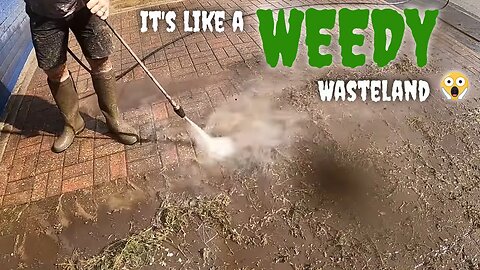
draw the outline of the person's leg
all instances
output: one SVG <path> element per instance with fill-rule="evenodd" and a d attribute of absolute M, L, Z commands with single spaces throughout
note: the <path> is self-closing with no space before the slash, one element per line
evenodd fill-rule
<path fill-rule="evenodd" d="M 59 153 L 67 149 L 72 143 L 76 134 L 80 133 L 84 128 L 85 124 L 79 113 L 78 107 L 78 96 L 66 65 L 66 50 L 68 42 L 68 28 L 66 24 L 60 20 L 53 20 L 28 12 L 30 19 L 30 24 L 33 43 L 37 57 L 39 67 L 44 70 L 48 77 L 47 81 L 57 106 L 61 112 L 65 122 L 62 133 L 56 138 L 52 147 L 52 151 Z"/>
<path fill-rule="evenodd" d="M 121 114 L 118 108 L 116 93 L 116 81 L 111 62 L 107 57 L 99 59 L 91 59 L 87 58 L 92 70 L 92 81 L 98 98 L 99 106 L 106 119 L 106 122 L 109 129 L 115 136 L 119 142 L 129 145 L 134 144 L 139 140 L 139 136 L 136 130 L 132 127 L 124 122 Z"/>
<path fill-rule="evenodd" d="M 112 64 L 109 58 L 113 50 L 113 46 L 110 32 L 105 24 L 102 20 L 85 8 L 77 13 L 69 25 L 76 37 L 91 67 L 93 85 L 98 98 L 99 106 L 106 119 L 106 122 L 109 129 L 119 142 L 129 145 L 136 143 L 139 139 L 137 131 L 126 123 L 124 121 L 121 114 L 118 109 L 116 93 L 116 82 Z"/>
<path fill-rule="evenodd" d="M 59 153 L 64 151 L 73 143 L 75 136 L 84 130 L 85 126 L 84 121 L 79 112 L 79 106 L 78 95 L 75 89 L 74 83 L 67 69 L 66 64 L 62 64 L 61 66 L 44 71 L 47 73 L 49 86 L 57 106 L 61 112 L 64 119 L 64 125 L 62 133 L 56 138 L 52 147 L 52 151 Z"/>
<path fill-rule="evenodd" d="M 44 70 L 44 71 L 47 75 L 48 80 L 52 82 L 63 82 L 69 79 L 70 75 L 68 71 L 67 67 L 65 63 L 62 64 L 56 67 Z"/>

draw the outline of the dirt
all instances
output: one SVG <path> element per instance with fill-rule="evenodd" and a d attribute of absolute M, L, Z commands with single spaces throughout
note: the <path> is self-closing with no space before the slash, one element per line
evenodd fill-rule
<path fill-rule="evenodd" d="M 239 66 L 230 78 L 241 86 L 241 91 L 270 97 L 279 108 L 292 108 L 306 117 L 301 129 L 293 135 L 291 142 L 271 149 L 271 159 L 266 162 L 253 162 L 236 166 L 204 166 L 195 161 L 133 178 L 126 182 L 110 184 L 99 189 L 81 191 L 29 205 L 2 210 L 0 247 L 13 246 L 12 250 L 2 250 L 0 260 L 6 269 L 73 269 L 156 269 L 160 267 L 170 269 L 479 269 L 480 213 L 479 197 L 480 177 L 479 156 L 480 113 L 476 99 L 453 105 L 442 100 L 440 92 L 433 92 L 427 102 L 368 104 L 362 102 L 346 103 L 321 103 L 315 88 L 315 80 L 326 77 L 357 78 L 402 78 L 420 77 L 429 79 L 433 85 L 440 80 L 436 69 L 416 70 L 407 59 L 400 59 L 390 68 L 379 71 L 368 66 L 355 72 L 338 69 L 323 71 L 307 70 L 303 68 L 270 70 L 256 61 Z M 154 95 L 149 87 L 144 93 L 147 99 Z"/>

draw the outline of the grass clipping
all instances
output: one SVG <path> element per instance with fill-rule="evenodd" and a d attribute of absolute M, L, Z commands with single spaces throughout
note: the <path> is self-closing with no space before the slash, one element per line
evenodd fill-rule
<path fill-rule="evenodd" d="M 191 221 L 197 220 L 216 229 L 227 239 L 240 243 L 241 239 L 240 235 L 232 225 L 230 215 L 227 211 L 227 207 L 231 201 L 229 197 L 223 193 L 213 197 L 207 196 L 202 196 L 193 198 L 185 196 L 167 196 L 163 202 L 157 214 L 154 219 L 152 226 L 140 232 L 115 242 L 104 248 L 100 254 L 86 259 L 79 259 L 74 256 L 61 265 L 62 269 L 137 269 L 143 266 L 153 264 L 156 258 L 160 256 L 161 249 L 166 242 L 172 243 L 170 236 L 186 235 L 186 231 Z"/>

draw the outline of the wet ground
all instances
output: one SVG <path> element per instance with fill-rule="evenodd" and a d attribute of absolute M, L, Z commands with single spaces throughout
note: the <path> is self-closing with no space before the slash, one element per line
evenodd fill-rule
<path fill-rule="evenodd" d="M 179 97 L 192 119 L 219 134 L 226 133 L 239 126 L 249 126 L 258 119 L 271 124 L 269 132 L 254 132 L 256 142 L 261 138 L 282 138 L 275 146 L 248 152 L 234 163 L 205 164 L 200 155 L 192 154 L 193 158 L 180 160 L 179 166 L 158 166 L 152 162 L 150 172 L 30 203 L 2 209 L 0 215 L 0 260 L 4 269 L 465 269 L 480 269 L 480 156 L 478 143 L 480 135 L 480 92 L 473 90 L 464 102 L 446 102 L 436 87 L 446 71 L 458 64 L 434 51 L 427 69 L 418 69 L 405 54 L 385 70 L 370 66 L 353 70 L 336 67 L 318 70 L 307 68 L 304 51 L 292 69 L 268 69 L 261 57 L 233 64 L 229 70 L 209 76 L 177 79 L 158 77 L 175 97 Z M 432 87 L 432 94 L 426 102 L 380 103 L 322 103 L 317 95 L 316 81 L 323 78 L 362 79 L 427 79 Z M 147 78 L 119 83 L 120 108 L 126 111 L 163 99 Z M 145 147 L 155 147 L 170 142 L 186 146 L 192 142 L 185 133 L 185 122 L 173 119 L 159 123 L 152 138 L 146 138 Z M 210 110 L 186 98 L 217 82 L 227 80 L 233 95 Z M 99 114 L 93 97 L 82 98 L 82 110 L 90 115 Z M 469 74 L 473 86 L 479 85 L 478 74 Z M 280 112 L 287 112 L 292 118 L 274 118 Z M 270 100 L 272 107 L 264 106 L 261 100 Z M 437 37 L 433 46 L 442 47 Z M 237 107 L 246 108 L 240 115 Z"/>
<path fill-rule="evenodd" d="M 245 95 L 255 92 L 258 98 L 265 96 L 274 101 L 274 108 L 293 111 L 302 117 L 294 136 L 268 153 L 268 158 L 251 159 L 241 164 L 201 165 L 200 160 L 190 160 L 174 168 L 158 170 L 118 183 L 111 183 L 99 189 L 78 191 L 36 203 L 3 210 L 1 220 L 2 233 L 16 236 L 2 239 L 2 246 L 13 246 L 13 250 L 2 250 L 2 261 L 7 269 L 53 269 L 55 264 L 62 269 L 121 269 L 124 264 L 130 269 L 158 269 L 159 265 L 171 269 L 291 269 L 478 269 L 480 215 L 478 202 L 480 178 L 478 143 L 480 134 L 478 97 L 473 97 L 464 103 L 450 104 L 442 100 L 440 93 L 434 93 L 427 102 L 369 104 L 361 103 L 321 103 L 317 96 L 314 79 L 329 76 L 356 78 L 376 75 L 382 78 L 409 76 L 416 71 L 406 58 L 379 74 L 377 69 L 366 68 L 355 72 L 333 69 L 318 77 L 317 72 L 274 71 L 264 68 L 260 61 L 237 66 L 233 77 L 241 76 L 243 93 L 216 109 L 216 113 L 226 112 Z M 187 140 L 180 121 L 176 126 L 165 127 L 165 134 L 177 140 Z M 144 82 L 131 82 L 144 85 L 143 98 L 149 99 L 157 94 Z M 435 69 L 421 73 L 422 78 L 435 77 Z"/>

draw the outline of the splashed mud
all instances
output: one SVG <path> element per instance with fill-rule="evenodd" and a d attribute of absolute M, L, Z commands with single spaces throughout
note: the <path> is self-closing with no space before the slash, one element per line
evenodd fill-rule
<path fill-rule="evenodd" d="M 109 197 L 106 202 L 107 209 L 110 211 L 115 211 L 130 210 L 136 206 L 139 202 L 145 201 L 146 197 L 145 192 L 139 189 L 131 189 L 115 194 Z"/>
<path fill-rule="evenodd" d="M 236 150 L 236 146 L 230 137 L 211 137 L 196 124 L 187 117 L 185 119 L 188 124 L 188 130 L 196 144 L 206 159 L 210 159 L 221 162 L 235 155 Z"/>
<path fill-rule="evenodd" d="M 272 96 L 257 96 L 251 93 L 247 93 L 236 98 L 235 102 L 228 103 L 216 110 L 209 118 L 207 122 L 206 129 L 209 133 L 227 137 L 231 139 L 235 147 L 235 154 L 229 159 L 224 162 L 226 166 L 243 166 L 247 164 L 261 163 L 265 164 L 272 161 L 272 156 L 275 149 L 279 147 L 286 148 L 294 141 L 294 137 L 300 130 L 302 120 L 305 120 L 305 116 L 289 108 L 276 105 L 272 102 Z"/>

